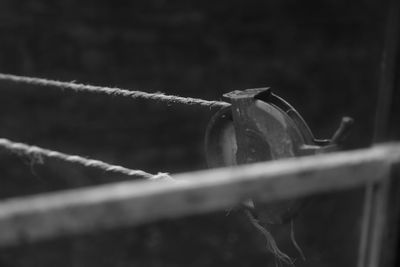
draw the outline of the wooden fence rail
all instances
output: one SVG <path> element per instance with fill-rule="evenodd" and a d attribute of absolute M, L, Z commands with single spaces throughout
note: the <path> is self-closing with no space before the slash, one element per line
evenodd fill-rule
<path fill-rule="evenodd" d="M 251 197 L 264 201 L 272 201 L 298 197 L 318 193 L 353 188 L 371 182 L 377 182 L 387 177 L 393 163 L 400 163 L 400 144 L 392 143 L 367 149 L 336 153 L 248 165 L 173 175 L 177 182 L 157 181 L 129 181 L 60 192 L 10 199 L 0 202 L 0 245 L 12 245 L 60 236 L 97 230 L 113 228 L 126 225 L 137 225 L 157 220 L 204 213 L 231 207 Z"/>

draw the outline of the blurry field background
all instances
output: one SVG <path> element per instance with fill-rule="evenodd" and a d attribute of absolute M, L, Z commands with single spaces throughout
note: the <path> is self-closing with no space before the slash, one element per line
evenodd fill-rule
<path fill-rule="evenodd" d="M 284 0 L 234 0 L 204 1 L 186 0 L 89 1 L 1 0 L 0 5 L 0 72 L 156 92 L 209 99 L 220 99 L 224 92 L 249 88 L 271 86 L 274 92 L 283 97 L 296 107 L 310 125 L 316 137 L 329 138 L 336 129 L 342 115 L 350 115 L 357 121 L 346 148 L 366 147 L 371 141 L 384 33 L 385 5 L 376 0 L 338 1 L 324 0 L 304 1 Z M 81 93 L 0 82 L 0 137 L 74 154 L 78 154 L 133 168 L 153 172 L 163 171 L 173 173 L 206 168 L 203 149 L 205 127 L 213 112 L 208 109 Z M 239 212 L 234 211 L 228 216 L 223 212 L 171 221 L 165 221 L 144 226 L 62 238 L 55 240 L 0 249 L 0 266 L 220 266 L 275 266 L 274 258 L 264 250 L 263 240 Z M 297 240 L 304 250 L 308 261 L 296 260 L 296 266 L 355 266 L 361 202 L 361 190 L 321 196 L 306 208 L 295 221 Z M 0 150 L 0 197 L 4 198 L 128 179 L 55 161 L 46 161 L 44 165 Z M 272 229 L 280 246 L 292 257 L 299 258 L 289 240 L 289 226 L 280 226 Z"/>

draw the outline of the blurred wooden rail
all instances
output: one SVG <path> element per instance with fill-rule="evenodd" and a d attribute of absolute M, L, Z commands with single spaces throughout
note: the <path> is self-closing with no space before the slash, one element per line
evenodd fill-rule
<path fill-rule="evenodd" d="M 157 220 L 204 213 L 231 207 L 251 197 L 266 201 L 271 201 L 297 197 L 323 192 L 353 188 L 371 182 L 377 182 L 388 177 L 392 164 L 400 162 L 400 144 L 393 143 L 367 149 L 271 162 L 254 164 L 232 168 L 210 170 L 174 175 L 178 182 L 156 181 L 139 182 L 135 181 L 123 182 L 80 189 L 5 200 L 0 203 L 0 245 L 10 245 L 51 238 L 59 236 L 130 225 L 137 225 Z"/>

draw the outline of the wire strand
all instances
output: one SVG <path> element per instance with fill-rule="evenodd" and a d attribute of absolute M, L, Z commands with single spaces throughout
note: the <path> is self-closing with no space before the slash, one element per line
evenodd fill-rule
<path fill-rule="evenodd" d="M 136 99 L 137 98 L 159 101 L 166 102 L 171 104 L 175 103 L 189 105 L 191 106 L 196 105 L 212 108 L 220 108 L 228 106 L 230 105 L 228 103 L 221 101 L 212 101 L 195 98 L 170 95 L 166 95 L 162 93 L 150 93 L 113 87 L 106 87 L 82 84 L 73 82 L 65 82 L 47 79 L 32 77 L 20 76 L 9 74 L 0 73 L 0 80 L 17 83 L 22 83 L 30 85 L 35 85 L 47 87 L 53 87 L 61 89 L 68 89 L 76 91 L 85 92 L 100 93 L 108 95 L 112 95 L 128 97 Z"/>
<path fill-rule="evenodd" d="M 291 219 L 290 224 L 290 237 L 293 245 L 298 252 L 301 257 L 303 261 L 306 261 L 306 259 L 305 255 L 303 251 L 297 242 L 295 236 L 294 227 L 294 223 L 293 219 Z"/>
<path fill-rule="evenodd" d="M 273 254 L 279 262 L 281 261 L 291 266 L 294 266 L 294 263 L 292 259 L 285 253 L 280 250 L 274 238 L 270 232 L 263 226 L 261 225 L 257 219 L 249 210 L 245 208 L 243 210 L 245 214 L 251 223 L 265 238 L 267 242 L 267 250 Z"/>
<path fill-rule="evenodd" d="M 71 163 L 82 165 L 82 166 L 96 168 L 108 172 L 130 176 L 134 176 L 153 180 L 157 179 L 161 179 L 174 180 L 166 173 L 159 173 L 155 175 L 145 172 L 141 170 L 134 170 L 120 166 L 116 165 L 112 165 L 99 160 L 85 158 L 81 156 L 75 155 L 71 155 L 63 153 L 21 143 L 14 142 L 10 140 L 4 138 L 0 138 L 0 147 L 18 155 L 22 155 L 30 157 L 35 162 L 43 163 L 43 157 L 61 160 Z"/>

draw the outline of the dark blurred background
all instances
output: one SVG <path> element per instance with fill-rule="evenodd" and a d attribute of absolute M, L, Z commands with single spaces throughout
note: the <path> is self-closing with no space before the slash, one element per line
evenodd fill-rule
<path fill-rule="evenodd" d="M 315 0 L 311 1 L 277 0 L 241 0 L 197 1 L 193 0 L 89 1 L 1 0 L 0 5 L 0 72 L 156 92 L 209 99 L 221 99 L 222 94 L 234 90 L 271 86 L 274 92 L 287 100 L 299 110 L 317 137 L 330 138 L 343 115 L 352 116 L 356 122 L 346 148 L 365 147 L 371 142 L 387 9 L 383 0 Z M 154 173 L 160 171 L 173 173 L 206 168 L 203 149 L 205 126 L 214 112 L 208 109 L 73 92 L 0 82 L 0 137 L 74 154 L 78 154 Z M 62 238 L 0 250 L 0 266 L 275 266 L 274 259 L 265 249 L 262 238 L 252 228 L 239 212 L 219 213 L 151 224 L 144 226 Z M 353 191 L 319 196 L 319 202 L 308 206 L 295 223 L 298 240 L 306 255 L 308 261 L 297 260 L 296 266 L 354 266 L 356 260 L 361 202 L 360 192 Z M 0 193 L 3 198 L 85 186 L 128 179 L 55 161 L 46 161 L 44 165 L 0 150 Z M 273 229 L 280 245 L 291 257 L 298 258 L 288 239 L 288 225 Z"/>

